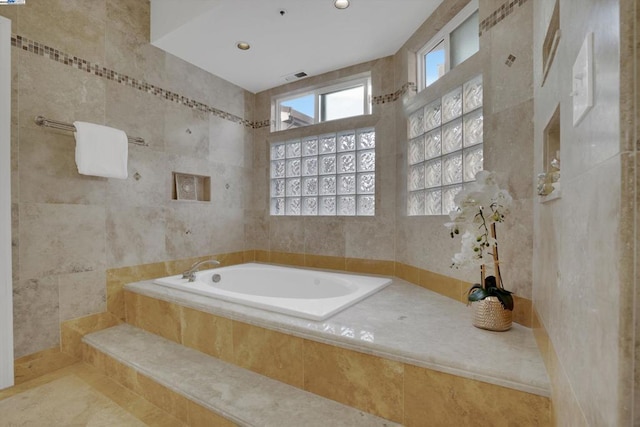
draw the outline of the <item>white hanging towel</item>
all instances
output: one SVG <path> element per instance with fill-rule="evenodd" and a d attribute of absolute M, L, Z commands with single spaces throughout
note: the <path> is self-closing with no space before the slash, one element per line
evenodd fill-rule
<path fill-rule="evenodd" d="M 74 125 L 76 129 L 74 133 L 76 141 L 75 158 L 79 174 L 113 178 L 126 179 L 128 175 L 127 171 L 128 151 L 128 139 L 125 131 L 109 127 L 86 122 L 74 121 Z"/>

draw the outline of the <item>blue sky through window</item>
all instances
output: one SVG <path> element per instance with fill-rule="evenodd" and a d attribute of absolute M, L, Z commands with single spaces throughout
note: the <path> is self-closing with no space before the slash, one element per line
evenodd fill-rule
<path fill-rule="evenodd" d="M 426 86 L 428 86 L 440 78 L 441 74 L 444 70 L 445 56 L 445 51 L 441 43 L 426 55 L 425 56 L 425 68 Z"/>
<path fill-rule="evenodd" d="M 313 118 L 315 116 L 314 101 L 315 96 L 312 94 L 300 97 L 281 102 L 281 105 L 292 108 L 304 114 Z"/>

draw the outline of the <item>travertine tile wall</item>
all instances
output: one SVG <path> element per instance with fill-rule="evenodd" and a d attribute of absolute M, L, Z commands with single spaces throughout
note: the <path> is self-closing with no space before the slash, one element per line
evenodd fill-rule
<path fill-rule="evenodd" d="M 271 98 L 276 95 L 303 88 L 311 87 L 363 72 L 371 71 L 373 96 L 381 96 L 373 106 L 373 114 L 369 116 L 338 120 L 317 125 L 272 133 L 268 126 L 254 130 L 254 152 L 253 156 L 254 172 L 252 190 L 253 196 L 248 222 L 247 240 L 253 243 L 255 249 L 267 251 L 393 261 L 396 253 L 395 224 L 395 185 L 397 179 L 395 159 L 395 104 L 382 96 L 396 92 L 393 79 L 393 57 L 387 57 L 370 62 L 309 78 L 256 94 L 255 120 L 269 119 L 271 112 Z M 376 217 L 269 217 L 269 169 L 268 148 L 271 141 L 283 141 L 295 138 L 363 127 L 376 127 Z"/>
<path fill-rule="evenodd" d="M 514 199 L 514 207 L 506 222 L 498 226 L 498 238 L 500 245 L 500 257 L 506 287 L 524 298 L 531 298 L 533 234 L 532 217 L 533 183 L 531 169 L 533 154 L 532 34 L 532 1 L 507 2 L 509 13 L 499 20 L 491 19 L 505 2 L 479 1 L 479 20 L 484 23 L 480 41 L 480 51 L 464 63 L 412 98 L 405 99 L 403 108 L 398 111 L 396 133 L 399 176 L 406 175 L 406 111 L 411 112 L 479 73 L 483 74 L 484 96 L 484 168 L 497 172 L 500 183 L 509 190 Z M 451 256 L 459 250 L 459 239 L 451 239 L 444 225 L 447 217 L 406 217 L 406 184 L 400 179 L 397 183 L 397 261 L 470 282 L 479 282 L 479 270 L 451 270 Z M 396 86 L 407 78 L 416 79 L 411 56 L 460 10 L 469 2 L 463 1 L 444 3 L 405 44 L 396 55 Z"/>
<path fill-rule="evenodd" d="M 542 86 L 542 46 L 554 6 L 554 0 L 534 2 L 534 20 L 535 170 L 542 171 L 543 131 L 556 107 L 560 105 L 562 197 L 544 204 L 534 201 L 534 306 L 549 338 L 548 361 L 557 425 L 633 425 L 633 385 L 634 338 L 633 299 L 638 287 L 637 266 L 637 128 L 637 85 L 634 96 L 634 32 L 637 25 L 637 2 L 621 0 L 560 1 L 560 43 L 546 80 Z M 579 124 L 573 125 L 572 102 L 569 92 L 572 86 L 572 66 L 588 32 L 594 34 L 594 106 Z"/>
<path fill-rule="evenodd" d="M 19 357 L 60 345 L 59 324 L 65 320 L 106 311 L 106 273 L 109 269 L 244 250 L 244 208 L 250 185 L 253 95 L 158 49 L 149 43 L 149 1 L 134 0 L 30 0 L 26 5 L 1 7 L 0 13 L 12 19 L 12 33 L 26 43 L 12 48 L 12 194 L 13 212 L 15 357 Z M 149 142 L 149 147 L 129 146 L 129 178 L 125 180 L 105 179 L 78 175 L 74 161 L 73 134 L 37 127 L 32 120 L 37 115 L 68 122 L 83 120 L 118 127 Z M 211 176 L 211 203 L 176 202 L 171 200 L 172 171 Z M 116 72 L 114 79 L 64 63 L 35 49 L 32 41 Z M 138 181 L 133 177 L 136 172 L 142 176 Z"/>

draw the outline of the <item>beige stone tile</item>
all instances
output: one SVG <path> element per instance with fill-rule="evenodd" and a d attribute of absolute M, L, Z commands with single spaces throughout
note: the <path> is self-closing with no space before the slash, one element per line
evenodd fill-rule
<path fill-rule="evenodd" d="M 345 233 L 345 256 L 349 258 L 358 258 L 386 260 L 391 260 L 395 259 L 395 221 L 393 217 L 373 218 L 366 218 L 362 217 L 355 221 L 346 222 L 344 227 Z"/>
<path fill-rule="evenodd" d="M 69 132 L 53 131 L 49 128 L 37 128 L 25 127 L 20 130 L 19 164 L 16 171 L 20 178 L 19 194 L 21 202 L 47 203 L 92 204 L 98 205 L 104 202 L 107 180 L 103 178 L 79 175 L 75 161 L 75 143 L 73 134 Z"/>
<path fill-rule="evenodd" d="M 23 36 L 46 44 L 67 53 L 93 62 L 102 64 L 104 59 L 104 42 L 106 11 L 104 2 L 97 3 L 88 9 L 82 0 L 37 0 L 28 2 L 18 10 L 18 26 L 12 30 Z"/>
<path fill-rule="evenodd" d="M 188 423 L 188 400 L 182 396 L 155 382 L 142 374 L 138 373 L 137 378 L 139 385 L 139 390 L 140 395 L 158 407 L 162 409 L 183 422 Z"/>
<path fill-rule="evenodd" d="M 268 251 L 260 250 L 256 250 L 255 253 L 255 261 L 260 262 L 269 262 L 270 258 L 270 252 Z"/>
<path fill-rule="evenodd" d="M 334 270 L 346 270 L 346 261 L 344 257 L 333 256 L 329 256 L 310 254 L 305 254 L 305 267 L 318 268 Z"/>
<path fill-rule="evenodd" d="M 397 422 L 402 422 L 403 414 L 403 365 L 400 363 L 323 344 L 305 340 L 304 345 L 304 366 L 305 372 L 304 389 L 311 392 Z"/>
<path fill-rule="evenodd" d="M 191 401 L 188 402 L 189 421 L 189 425 L 195 427 L 233 427 L 237 425 L 234 423 L 211 411 Z"/>
<path fill-rule="evenodd" d="M 66 320 L 77 318 L 105 311 L 106 307 L 106 274 L 104 270 L 98 271 L 64 274 L 58 276 L 60 321 L 62 322 Z"/>
<path fill-rule="evenodd" d="M 15 50 L 18 61 L 19 73 L 17 81 L 19 101 L 18 106 L 20 129 L 27 128 L 38 129 L 42 132 L 51 132 L 66 136 L 73 146 L 73 137 L 71 133 L 47 128 L 39 128 L 34 122 L 34 118 L 39 115 L 56 120 L 71 123 L 76 120 L 87 121 L 100 124 L 104 123 L 105 105 L 105 81 L 101 78 L 89 73 L 23 50 Z"/>
<path fill-rule="evenodd" d="M 2 16 L 11 20 L 12 22 L 12 32 L 15 33 L 16 31 L 18 15 L 18 7 L 3 7 L 1 8 L 0 9 L 0 16 Z"/>
<path fill-rule="evenodd" d="M 152 298 L 131 292 L 125 291 L 126 321 L 130 324 L 178 343 L 181 343 L 181 326 L 180 307 L 174 304 Z"/>
<path fill-rule="evenodd" d="M 20 204 L 20 277 L 23 279 L 48 275 L 101 270 L 105 268 L 105 243 L 104 234 L 105 214 L 104 207 L 100 206 L 53 204 L 25 204 Z"/>
<path fill-rule="evenodd" d="M 421 286 L 445 296 L 466 303 L 467 301 L 467 292 L 471 285 L 471 284 L 426 270 L 420 270 L 420 284 Z"/>
<path fill-rule="evenodd" d="M 245 127 L 230 121 L 213 115 L 209 115 L 208 127 L 209 125 L 208 151 L 211 160 L 220 163 L 241 167 L 248 166 L 250 159 L 247 158 L 251 151 L 245 151 L 245 144 L 241 143 L 249 132 Z"/>
<path fill-rule="evenodd" d="M 303 339 L 296 337 L 239 322 L 233 321 L 233 336 L 234 364 L 288 384 L 301 388 L 303 387 Z"/>
<path fill-rule="evenodd" d="M 395 267 L 395 275 L 399 278 L 414 284 L 420 284 L 420 274 L 421 270 L 419 268 L 406 264 L 396 262 Z"/>
<path fill-rule="evenodd" d="M 269 239 L 270 245 L 269 249 L 273 252 L 304 253 L 304 236 L 305 232 L 304 225 L 304 218 L 300 217 L 271 217 L 269 221 Z"/>
<path fill-rule="evenodd" d="M 182 204 L 179 202 L 166 208 L 166 245 L 167 257 L 171 259 L 181 259 L 189 257 L 194 257 L 211 251 L 211 242 L 217 237 L 211 228 L 211 218 L 215 217 L 217 213 L 217 208 L 207 203 L 194 203 Z"/>
<path fill-rule="evenodd" d="M 82 359 L 82 352 L 81 341 L 83 336 L 89 333 L 108 328 L 122 323 L 122 321 L 111 313 L 105 312 L 67 321 L 61 323 L 61 351 L 78 359 Z"/>
<path fill-rule="evenodd" d="M 73 364 L 77 362 L 77 359 L 61 352 L 58 347 L 40 351 L 29 355 L 17 358 L 14 362 L 14 381 L 16 385 L 22 384 L 49 373 Z"/>
<path fill-rule="evenodd" d="M 346 270 L 352 272 L 371 274 L 389 275 L 390 276 L 394 275 L 395 271 L 395 262 L 391 261 L 377 260 L 368 259 L 346 258 Z"/>
<path fill-rule="evenodd" d="M 109 420 L 110 425 L 127 426 L 144 426 L 145 424 L 138 420 L 107 398 L 76 377 L 71 376 L 58 379 L 4 400 L 0 401 L 0 411 L 3 415 L 3 424 L 12 425 L 87 425 L 95 423 L 99 420 Z"/>
<path fill-rule="evenodd" d="M 405 364 L 404 387 L 405 398 L 404 407 L 404 423 L 407 427 L 424 425 L 425 420 L 429 420 L 430 425 L 439 426 L 475 426 L 479 425 L 508 426 L 517 425 L 526 426 L 550 426 L 550 402 L 547 398 L 502 387 L 413 366 Z"/>
<path fill-rule="evenodd" d="M 107 259 L 109 268 L 137 265 L 158 262 L 167 258 L 165 243 L 166 213 L 165 208 L 157 207 L 113 206 L 108 206 L 106 221 Z"/>
<path fill-rule="evenodd" d="M 58 285 L 56 276 L 46 276 L 36 279 L 22 280 L 14 284 L 13 295 L 14 357 L 18 358 L 27 355 L 58 346 L 60 341 L 59 328 L 59 306 Z"/>
<path fill-rule="evenodd" d="M 229 319 L 185 307 L 181 307 L 182 313 L 182 344 L 200 351 L 225 361 L 233 363 L 233 322 Z"/>
<path fill-rule="evenodd" d="M 167 153 L 178 154 L 187 154 L 192 157 L 203 159 L 209 159 L 210 145 L 209 135 L 210 129 L 210 121 L 208 113 L 193 109 L 189 107 L 175 103 L 166 103 L 164 113 L 164 122 L 165 150 Z M 229 140 L 227 140 L 227 145 L 236 146 L 242 148 L 242 144 L 229 144 Z"/>
<path fill-rule="evenodd" d="M 288 265 L 295 266 L 305 266 L 305 258 L 304 254 L 300 253 L 293 253 L 279 252 L 273 251 L 269 253 L 269 258 L 268 262 L 278 264 Z"/>
<path fill-rule="evenodd" d="M 524 298 L 514 295 L 514 300 L 513 321 L 527 327 L 531 328 L 533 324 L 532 313 L 532 301 L 526 298 Z"/>
<path fill-rule="evenodd" d="M 164 277 L 170 275 L 164 262 L 143 265 L 110 269 L 107 270 L 107 311 L 123 321 L 125 317 L 124 292 L 123 287 L 125 284 L 152 278 Z"/>
<path fill-rule="evenodd" d="M 339 257 L 344 257 L 346 248 L 345 243 L 345 234 L 344 221 L 338 218 L 324 217 L 315 218 L 313 217 L 308 217 L 304 219 L 304 252 L 309 254 Z"/>

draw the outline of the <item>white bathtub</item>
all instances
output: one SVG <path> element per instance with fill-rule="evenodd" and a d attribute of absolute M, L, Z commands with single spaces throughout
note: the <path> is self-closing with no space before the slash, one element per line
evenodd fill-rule
<path fill-rule="evenodd" d="M 196 273 L 196 281 L 190 282 L 179 275 L 156 279 L 152 282 L 159 285 L 177 289 L 196 294 L 313 320 L 323 320 L 380 290 L 391 283 L 391 279 L 387 278 L 310 270 L 253 263 L 243 264 L 200 271 Z M 213 275 L 219 275 L 220 279 L 216 284 L 213 280 Z"/>

